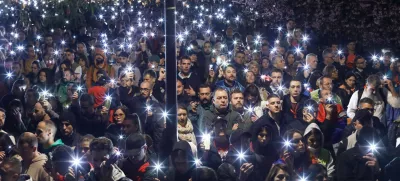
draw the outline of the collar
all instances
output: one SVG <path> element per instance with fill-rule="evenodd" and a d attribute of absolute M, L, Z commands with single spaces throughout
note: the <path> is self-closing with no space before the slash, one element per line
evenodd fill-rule
<path fill-rule="evenodd" d="M 358 70 L 356 71 L 363 72 L 363 69 L 355 68 Z"/>
<path fill-rule="evenodd" d="M 178 75 L 181 79 L 183 79 L 190 78 L 192 74 L 192 72 L 191 72 L 186 76 L 181 73 L 183 72 L 179 72 Z"/>

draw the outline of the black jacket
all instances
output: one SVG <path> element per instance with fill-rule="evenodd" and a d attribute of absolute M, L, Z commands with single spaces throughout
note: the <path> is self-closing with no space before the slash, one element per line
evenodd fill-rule
<path fill-rule="evenodd" d="M 368 180 L 372 181 L 377 179 L 377 177 L 374 173 L 372 169 L 366 165 L 366 160 L 362 158 L 364 156 L 360 151 L 358 146 L 355 147 L 350 149 L 341 154 L 337 162 L 337 179 L 341 181 L 351 181 Z"/>
<path fill-rule="evenodd" d="M 304 102 L 309 99 L 309 98 L 305 96 L 302 94 L 300 94 L 300 101 L 298 102 L 295 110 L 293 109 L 292 111 L 292 104 L 290 99 L 290 95 L 289 94 L 285 96 L 284 95 L 282 109 L 283 112 L 287 117 L 288 118 L 292 120 L 297 119 L 302 119 L 303 115 Z"/>
<path fill-rule="evenodd" d="M 67 136 L 62 136 L 61 139 L 64 144 L 71 147 L 75 147 L 79 146 L 80 141 L 81 137 L 82 136 L 78 133 L 76 133 L 75 131 L 71 134 L 73 135 Z"/>
<path fill-rule="evenodd" d="M 303 69 L 302 67 L 297 70 L 296 79 L 298 80 L 302 80 L 304 84 L 305 83 L 309 84 L 309 86 L 313 89 L 311 90 L 316 90 L 317 88 L 316 83 L 318 79 L 322 76 L 322 72 L 318 69 L 313 70 L 307 78 L 304 77 L 304 67 Z"/>
<path fill-rule="evenodd" d="M 89 114 L 83 114 L 80 109 L 80 107 L 77 102 L 73 102 L 71 105 L 70 110 L 75 115 L 77 122 L 77 132 L 82 135 L 91 134 L 96 137 L 104 136 L 105 131 L 108 124 L 108 114 L 103 115 L 100 113 L 100 109 L 96 110 L 93 114 L 87 115 Z"/>

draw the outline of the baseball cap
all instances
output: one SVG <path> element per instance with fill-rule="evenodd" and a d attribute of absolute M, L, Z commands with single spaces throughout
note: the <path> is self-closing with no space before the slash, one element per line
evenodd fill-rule
<path fill-rule="evenodd" d="M 125 144 L 126 151 L 124 152 L 129 155 L 136 155 L 140 152 L 142 148 L 146 143 L 144 136 L 144 135 L 137 133 L 136 133 L 127 137 Z"/>

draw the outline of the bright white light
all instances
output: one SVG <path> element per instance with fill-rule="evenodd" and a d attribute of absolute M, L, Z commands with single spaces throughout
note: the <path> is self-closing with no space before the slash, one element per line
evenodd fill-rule
<path fill-rule="evenodd" d="M 307 70 L 311 67 L 310 66 L 306 64 L 304 67 L 305 70 Z"/>
<path fill-rule="evenodd" d="M 248 69 L 246 67 L 244 70 L 244 73 L 247 73 L 248 71 Z"/>
<path fill-rule="evenodd" d="M 17 45 L 17 49 L 18 51 L 22 51 L 24 49 L 23 46 L 19 45 L 18 47 Z"/>
<path fill-rule="evenodd" d="M 254 108 L 253 107 L 249 107 L 244 109 L 248 110 L 246 111 L 251 113 L 254 112 Z"/>
<path fill-rule="evenodd" d="M 161 171 L 162 167 L 162 164 L 158 163 L 156 163 L 154 167 L 156 171 Z"/>
<path fill-rule="evenodd" d="M 384 59 L 384 57 L 382 56 L 378 58 L 380 59 L 379 60 L 383 61 Z"/>
<path fill-rule="evenodd" d="M 162 111 L 162 116 L 165 118 L 169 117 L 168 116 L 168 112 L 164 111 L 163 113 Z"/>
<path fill-rule="evenodd" d="M 343 52 L 342 50 L 338 50 L 338 54 L 340 55 L 344 53 Z"/>
<path fill-rule="evenodd" d="M 303 35 L 302 39 L 305 43 L 306 42 L 309 40 L 309 37 L 306 35 Z"/>
<path fill-rule="evenodd" d="M 7 72 L 6 75 L 6 76 L 9 80 L 13 75 L 12 72 Z"/>
<path fill-rule="evenodd" d="M 284 145 L 286 147 L 287 147 L 291 146 L 291 142 L 289 140 L 285 140 Z"/>
<path fill-rule="evenodd" d="M 376 144 L 374 143 L 372 143 L 372 145 L 371 143 L 369 147 L 370 151 L 374 152 L 377 151 L 377 147 L 378 148 Z"/>
<path fill-rule="evenodd" d="M 118 156 L 120 156 L 122 153 L 119 151 L 117 151 L 116 154 Z"/>
<path fill-rule="evenodd" d="M 295 51 L 296 53 L 300 53 L 301 52 L 301 48 L 299 47 L 297 47 Z"/>
<path fill-rule="evenodd" d="M 79 166 L 81 162 L 79 158 L 74 158 L 72 161 L 73 166 Z"/>
<path fill-rule="evenodd" d="M 111 101 L 112 97 L 109 95 L 107 95 L 105 99 L 108 101 Z"/>
<path fill-rule="evenodd" d="M 306 108 L 308 109 L 306 110 L 312 111 L 313 109 L 314 108 L 310 105 L 309 104 Z"/>
<path fill-rule="evenodd" d="M 373 55 L 372 58 L 373 60 L 377 60 L 378 56 L 377 58 L 377 55 Z"/>
<path fill-rule="evenodd" d="M 284 86 L 280 85 L 278 88 L 279 92 L 280 91 L 284 90 Z"/>
<path fill-rule="evenodd" d="M 209 134 L 203 134 L 202 136 L 203 140 L 210 140 L 211 139 L 211 135 Z"/>
<path fill-rule="evenodd" d="M 119 135 L 119 139 L 123 139 L 125 137 L 123 135 Z"/>
<path fill-rule="evenodd" d="M 278 31 L 282 31 L 282 27 L 278 27 Z"/>
<path fill-rule="evenodd" d="M 200 159 L 196 158 L 195 159 L 195 164 L 198 166 L 200 166 L 202 162 L 201 161 Z"/>
<path fill-rule="evenodd" d="M 79 92 L 82 91 L 82 86 L 78 86 L 77 89 Z"/>
<path fill-rule="evenodd" d="M 147 107 L 146 105 L 146 110 L 149 111 L 151 111 L 152 108 L 149 104 Z"/>
<path fill-rule="evenodd" d="M 241 152 L 238 154 L 238 158 L 241 160 L 244 160 L 245 158 L 245 154 Z"/>
<path fill-rule="evenodd" d="M 39 40 L 41 39 L 41 36 L 39 35 L 37 35 L 36 39 Z"/>
<path fill-rule="evenodd" d="M 62 45 L 65 45 L 66 42 L 63 40 L 61 42 Z"/>
<path fill-rule="evenodd" d="M 385 80 L 389 77 L 386 75 L 384 75 L 383 78 Z"/>

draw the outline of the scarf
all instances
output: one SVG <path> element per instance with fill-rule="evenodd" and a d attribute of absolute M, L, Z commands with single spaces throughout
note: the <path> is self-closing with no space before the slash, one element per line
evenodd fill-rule
<path fill-rule="evenodd" d="M 194 129 L 192 124 L 190 120 L 191 119 L 188 119 L 186 124 L 187 125 L 183 126 L 178 123 L 177 125 L 178 129 L 178 134 L 179 140 L 184 140 L 190 142 L 191 142 L 196 145 L 197 145 L 196 139 L 194 133 Z"/>

